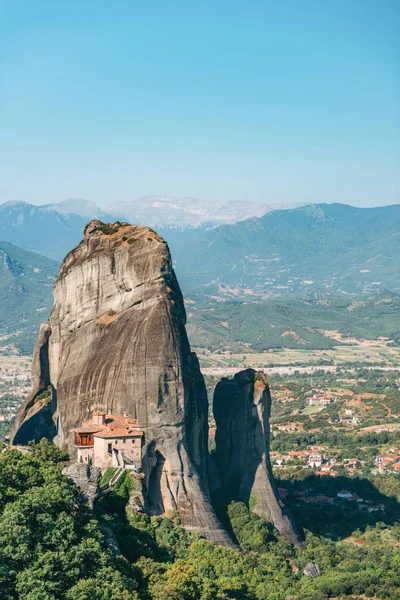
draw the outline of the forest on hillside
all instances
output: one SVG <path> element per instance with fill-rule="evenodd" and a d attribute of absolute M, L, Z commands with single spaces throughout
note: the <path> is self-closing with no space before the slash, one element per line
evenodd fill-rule
<path fill-rule="evenodd" d="M 227 506 L 224 519 L 237 543 L 237 550 L 220 547 L 183 530 L 175 513 L 158 517 L 132 513 L 127 506 L 133 482 L 127 472 L 109 494 L 99 499 L 92 510 L 87 506 L 81 493 L 61 472 L 68 456 L 44 439 L 27 453 L 4 448 L 0 455 L 0 595 L 3 600 L 263 600 L 326 600 L 333 597 L 365 596 L 384 600 L 400 598 L 400 525 L 400 480 L 385 492 L 392 496 L 392 512 L 388 515 L 352 522 L 350 513 L 345 509 L 335 515 L 335 520 L 353 530 L 347 539 L 340 534 L 330 537 L 321 518 L 316 518 L 313 530 L 304 529 L 305 541 L 304 548 L 293 547 L 268 524 L 242 503 L 234 502 Z M 316 578 L 306 575 L 312 568 L 320 573 Z"/>

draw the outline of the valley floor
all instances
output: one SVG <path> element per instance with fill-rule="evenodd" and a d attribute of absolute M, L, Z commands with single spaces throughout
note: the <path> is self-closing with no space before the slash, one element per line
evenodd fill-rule
<path fill-rule="evenodd" d="M 212 353 L 200 348 L 195 350 L 198 355 L 203 373 L 207 375 L 224 376 L 233 374 L 239 370 L 247 368 L 264 369 L 268 372 L 281 374 L 290 373 L 295 370 L 312 373 L 314 370 L 322 368 L 327 371 L 335 371 L 337 367 L 361 366 L 375 368 L 377 367 L 392 370 L 400 369 L 400 349 L 383 340 L 372 341 L 358 340 L 352 340 L 352 344 L 336 346 L 330 349 L 320 350 L 292 349 L 286 348 L 269 350 L 262 353 Z"/>

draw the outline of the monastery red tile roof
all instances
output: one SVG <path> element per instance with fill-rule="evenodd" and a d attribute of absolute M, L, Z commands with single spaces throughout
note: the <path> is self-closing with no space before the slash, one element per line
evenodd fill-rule
<path fill-rule="evenodd" d="M 138 429 L 116 428 L 106 428 L 99 432 L 94 434 L 94 437 L 103 438 L 128 437 L 136 437 L 144 435 L 143 431 Z"/>
<path fill-rule="evenodd" d="M 103 430 L 104 429 L 104 425 L 85 425 L 81 427 L 74 428 L 73 431 L 77 433 L 83 433 L 92 434 Z"/>
<path fill-rule="evenodd" d="M 103 413 L 100 411 L 96 411 L 92 416 L 104 416 L 105 424 L 99 424 L 95 423 L 93 418 L 83 421 L 82 426 L 74 429 L 72 431 L 79 434 L 82 433 L 93 434 L 94 437 L 105 438 L 123 437 L 130 438 L 144 435 L 144 432 L 140 430 L 138 420 L 131 417 L 122 417 Z"/>

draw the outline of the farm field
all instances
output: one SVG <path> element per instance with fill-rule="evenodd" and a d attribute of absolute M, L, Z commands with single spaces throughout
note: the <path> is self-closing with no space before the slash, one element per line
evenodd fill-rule
<path fill-rule="evenodd" d="M 392 346 L 382 340 L 372 341 L 352 340 L 352 344 L 336 346 L 324 350 L 292 349 L 286 348 L 269 350 L 262 353 L 224 354 L 210 353 L 201 348 L 197 350 L 203 374 L 230 374 L 239 369 L 254 368 L 272 370 L 280 373 L 286 373 L 295 368 L 301 371 L 308 370 L 312 371 L 316 368 L 322 367 L 326 370 L 335 370 L 337 366 L 350 366 L 354 364 L 374 367 L 378 366 L 390 369 L 400 368 L 400 348 Z"/>
<path fill-rule="evenodd" d="M 279 299 L 261 302 L 244 301 L 240 302 L 219 302 L 202 298 L 186 299 L 188 323 L 187 328 L 191 345 L 196 348 L 203 348 L 212 353 L 263 353 L 288 348 L 307 351 L 318 350 L 334 350 L 338 345 L 348 346 L 355 345 L 365 349 L 371 345 L 375 347 L 391 345 L 399 346 L 398 316 L 400 308 L 400 299 L 396 294 L 389 297 L 373 297 L 365 301 L 357 301 L 348 298 L 296 299 L 284 301 Z"/>

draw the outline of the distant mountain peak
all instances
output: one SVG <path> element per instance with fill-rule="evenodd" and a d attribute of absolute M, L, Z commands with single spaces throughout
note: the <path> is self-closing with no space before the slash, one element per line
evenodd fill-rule
<path fill-rule="evenodd" d="M 155 227 L 197 227 L 207 225 L 232 224 L 251 217 L 260 217 L 273 210 L 291 208 L 302 205 L 298 204 L 285 205 L 246 201 L 208 200 L 186 197 L 156 196 L 143 196 L 127 202 L 115 203 L 106 209 L 107 211 L 119 217 L 126 217 L 136 224 L 143 223 Z"/>
<path fill-rule="evenodd" d="M 18 200 L 10 200 L 12 201 L 7 201 L 3 203 L 0 204 L 0 208 L 11 207 L 17 207 L 19 206 L 24 207 L 31 206 L 30 204 L 24 201 Z"/>
<path fill-rule="evenodd" d="M 79 198 L 69 198 L 57 203 L 50 204 L 42 207 L 47 210 L 53 210 L 61 214 L 75 214 L 88 219 L 96 218 L 104 216 L 103 211 L 99 208 L 95 202 Z"/>

